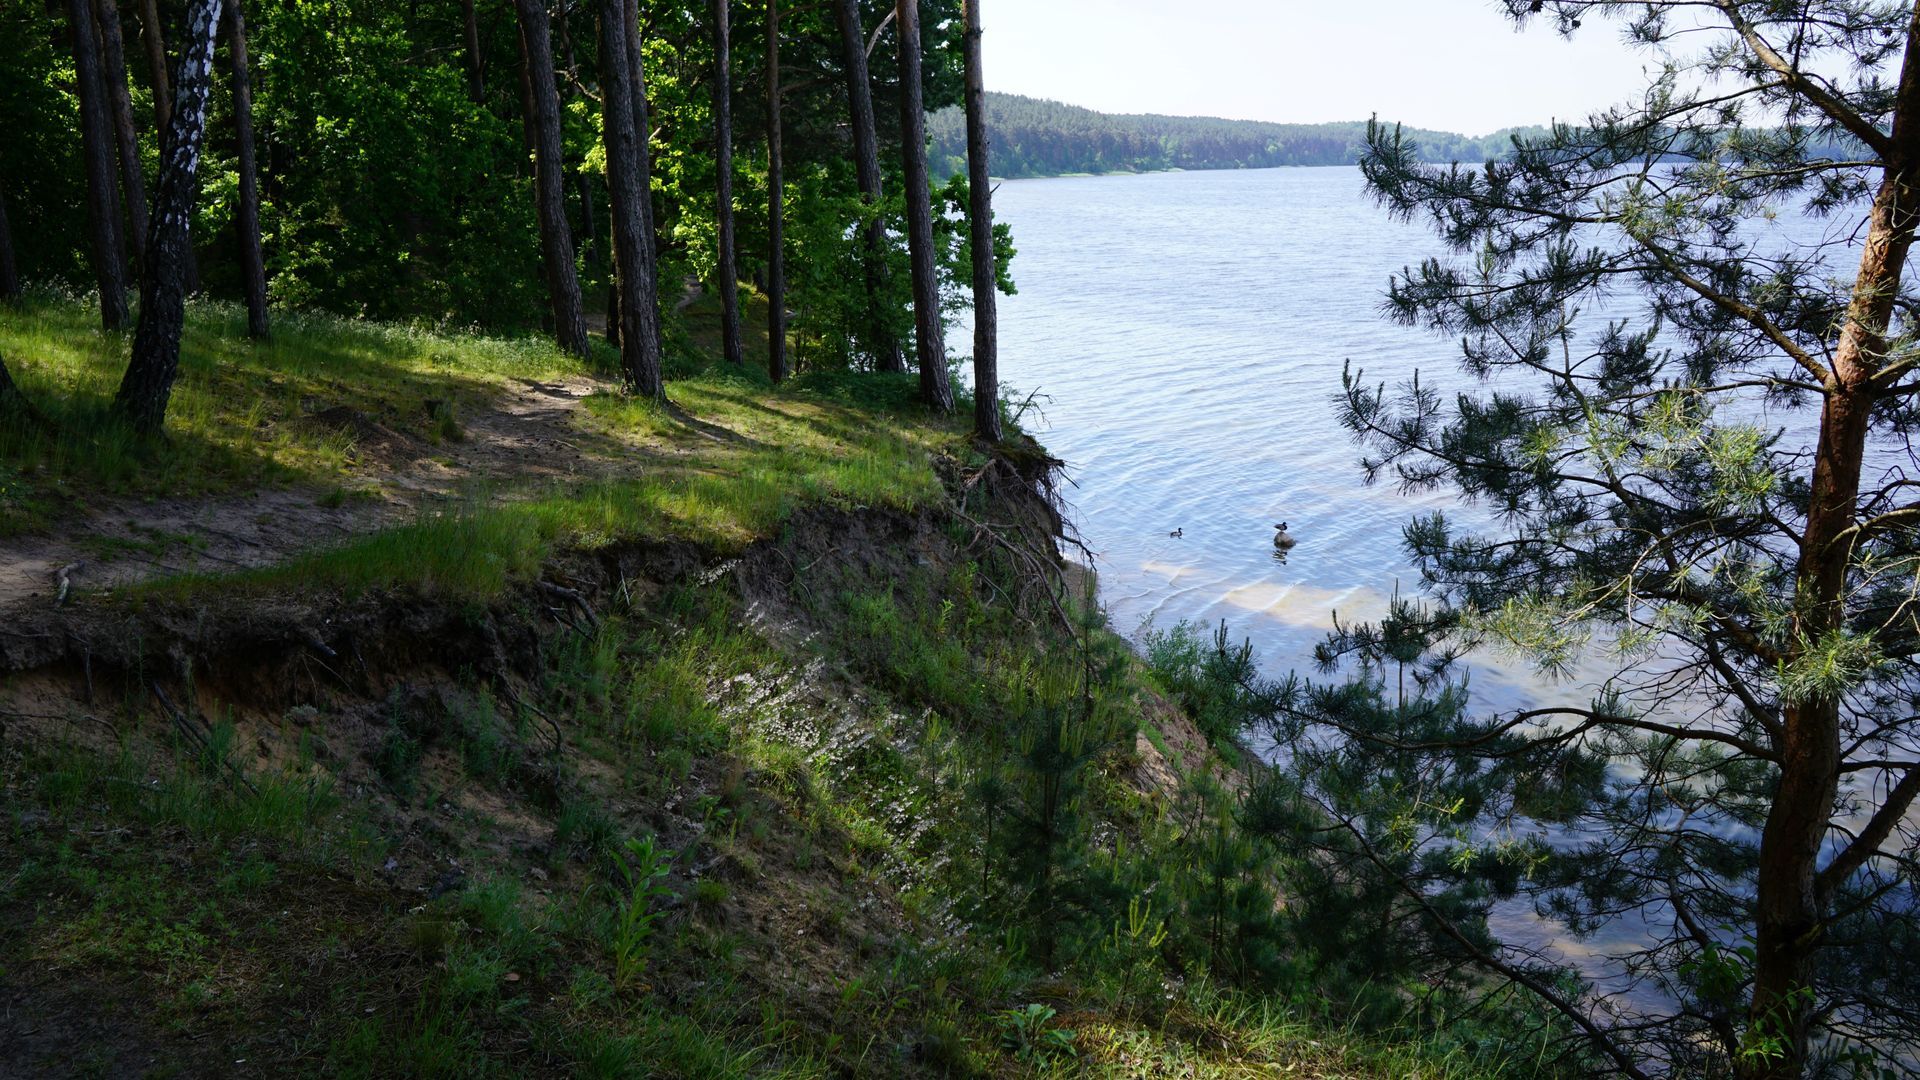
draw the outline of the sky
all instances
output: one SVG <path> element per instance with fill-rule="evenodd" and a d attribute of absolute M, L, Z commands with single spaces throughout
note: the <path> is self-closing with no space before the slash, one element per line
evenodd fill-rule
<path fill-rule="evenodd" d="M 985 72 L 990 89 L 1057 100 L 1106 112 L 1148 112 L 1287 122 L 1355 121 L 1372 115 L 1409 125 L 1479 135 L 1505 127 L 1584 117 L 1593 110 L 1628 98 L 1644 85 L 1651 58 L 1623 43 L 1615 25 L 1589 25 L 1568 41 L 1540 20 L 1519 32 L 1504 18 L 1497 0 L 983 0 Z"/>

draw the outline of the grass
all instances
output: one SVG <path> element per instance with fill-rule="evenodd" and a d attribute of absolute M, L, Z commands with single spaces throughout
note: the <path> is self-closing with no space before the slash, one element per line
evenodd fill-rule
<path fill-rule="evenodd" d="M 482 407 L 495 398 L 508 378 L 548 378 L 582 371 L 580 363 L 538 338 L 499 339 L 296 313 L 276 313 L 273 339 L 256 343 L 245 336 L 245 312 L 233 304 L 199 301 L 189 304 L 178 379 L 170 403 L 165 442 L 144 441 L 112 418 L 109 407 L 126 364 L 132 334 L 102 334 L 95 310 L 84 300 L 43 293 L 0 309 L 0 353 L 24 393 L 52 422 L 52 434 L 13 426 L 0 429 L 0 533 L 44 526 L 61 508 L 106 495 L 207 497 L 275 483 L 341 484 L 356 472 L 352 436 L 304 417 L 342 406 L 383 425 L 429 437 L 443 435 L 449 417 Z"/>

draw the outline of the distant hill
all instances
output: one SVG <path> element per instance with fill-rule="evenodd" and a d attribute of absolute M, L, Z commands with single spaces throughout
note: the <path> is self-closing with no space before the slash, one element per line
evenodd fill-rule
<path fill-rule="evenodd" d="M 1290 124 L 1197 117 L 1109 114 L 1057 102 L 1014 95 L 988 93 L 987 102 L 994 175 L 1012 178 L 1088 173 L 1260 168 L 1300 165 L 1340 165 L 1355 163 L 1364 141 L 1365 121 L 1313 124 Z M 1507 148 L 1512 129 L 1477 138 L 1447 132 L 1407 129 L 1425 160 L 1478 162 Z M 964 113 L 957 107 L 934 113 L 929 120 L 933 170 L 948 175 L 965 167 Z"/>

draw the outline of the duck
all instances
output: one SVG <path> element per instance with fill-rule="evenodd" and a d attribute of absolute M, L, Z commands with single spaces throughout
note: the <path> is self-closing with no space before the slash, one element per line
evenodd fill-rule
<path fill-rule="evenodd" d="M 1288 533 L 1288 523 L 1284 522 L 1274 525 L 1276 532 L 1273 541 L 1275 548 L 1282 550 L 1290 549 L 1296 545 L 1297 540 Z"/>
<path fill-rule="evenodd" d="M 1177 528 L 1168 533 L 1169 538 L 1179 538 L 1183 537 L 1184 530 L 1182 526 L 1181 528 Z"/>

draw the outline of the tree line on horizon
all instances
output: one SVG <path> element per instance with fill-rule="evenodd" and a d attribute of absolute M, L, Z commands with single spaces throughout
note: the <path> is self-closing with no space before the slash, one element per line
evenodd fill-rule
<path fill-rule="evenodd" d="M 191 294 L 244 299 L 253 336 L 269 334 L 268 304 L 504 329 L 543 324 L 563 350 L 586 355 L 588 314 L 602 312 L 630 391 L 660 397 L 667 334 L 659 310 L 692 287 L 720 295 L 725 358 L 742 363 L 740 282 L 768 298 L 768 371 L 776 381 L 799 367 L 906 371 L 911 353 L 929 406 L 953 408 L 945 325 L 956 310 L 977 307 L 975 357 L 981 431 L 999 437 L 990 294 L 1010 286 L 1011 237 L 962 176 L 932 185 L 922 133 L 927 107 L 961 106 L 980 67 L 963 0 L 791 2 L 571 0 L 392 5 L 359 0 L 242 5 L 235 0 L 0 2 L 0 105 L 11 121 L 0 159 L 0 290 L 14 296 L 26 280 L 96 291 L 107 331 L 129 325 L 128 286 L 142 298 L 123 412 L 141 428 L 157 431 L 177 358 L 181 303 Z"/>
<path fill-rule="evenodd" d="M 987 127 L 992 139 L 995 176 L 1021 178 L 1087 173 L 1239 169 L 1357 164 L 1365 150 L 1368 121 L 1301 124 L 1144 114 L 1110 114 L 1049 100 L 996 92 L 986 94 Z M 1486 161 L 1509 149 L 1514 134 L 1540 134 L 1544 127 L 1506 128 L 1481 137 L 1424 129 L 1406 129 L 1419 145 L 1421 160 L 1437 163 Z M 928 124 L 933 161 L 948 174 L 962 171 L 966 157 L 965 118 L 961 109 L 948 108 L 933 112 Z"/>

